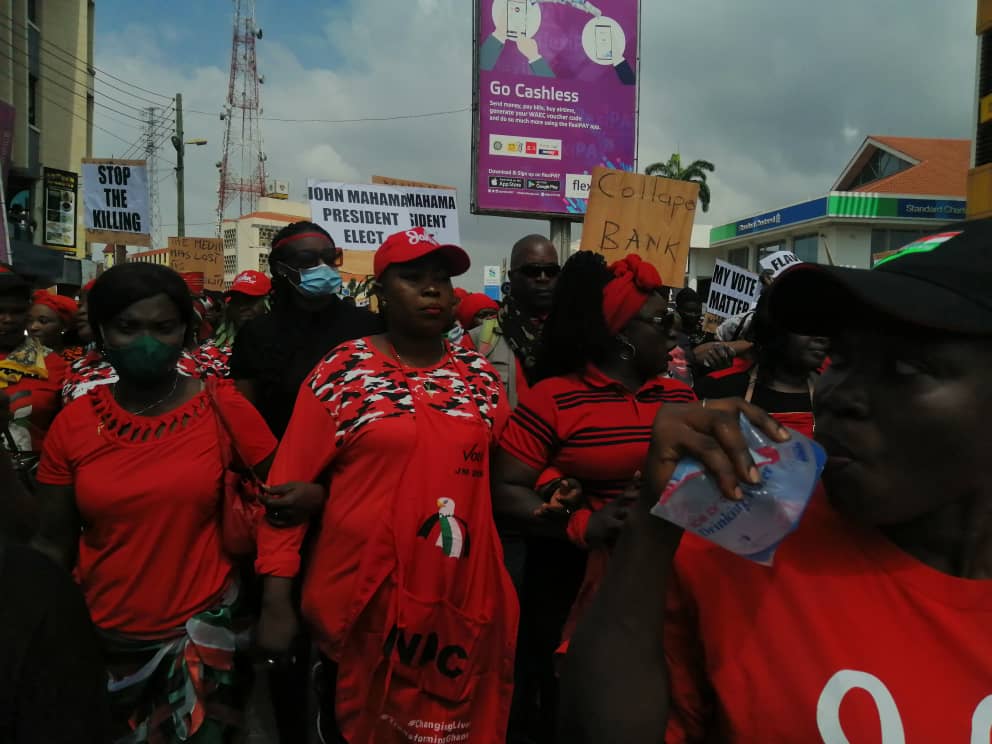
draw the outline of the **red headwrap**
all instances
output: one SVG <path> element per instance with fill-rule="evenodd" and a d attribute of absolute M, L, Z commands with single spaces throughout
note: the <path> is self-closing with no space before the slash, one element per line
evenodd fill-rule
<path fill-rule="evenodd" d="M 612 334 L 617 334 L 634 318 L 652 294 L 663 286 L 659 273 L 653 265 L 645 262 L 636 254 L 632 254 L 608 267 L 615 277 L 604 288 L 603 311 L 608 330 Z"/>
<path fill-rule="evenodd" d="M 43 305 L 54 311 L 65 325 L 69 323 L 78 310 L 78 305 L 75 300 L 67 297 L 52 294 L 44 290 L 39 290 L 34 293 L 32 300 L 34 304 Z"/>
<path fill-rule="evenodd" d="M 470 293 L 463 297 L 456 308 L 456 317 L 463 327 L 467 330 L 471 330 L 475 324 L 474 319 L 479 312 L 486 309 L 497 311 L 499 307 L 498 303 L 486 295 L 481 293 Z"/>

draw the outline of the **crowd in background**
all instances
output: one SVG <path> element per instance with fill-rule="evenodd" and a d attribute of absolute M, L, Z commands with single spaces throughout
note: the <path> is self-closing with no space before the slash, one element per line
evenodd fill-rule
<path fill-rule="evenodd" d="M 741 412 L 777 439 L 797 433 L 822 439 L 835 460 L 827 488 L 857 494 L 836 512 L 818 495 L 808 520 L 868 551 L 883 537 L 860 536 L 843 519 L 858 513 L 906 553 L 933 567 L 937 548 L 915 534 L 943 504 L 920 490 L 935 481 L 886 470 L 908 499 L 873 512 L 872 495 L 895 487 L 857 472 L 857 445 L 917 473 L 925 461 L 891 454 L 885 437 L 918 451 L 890 388 L 898 387 L 948 442 L 941 450 L 967 472 L 987 467 L 958 431 L 974 418 L 953 395 L 968 374 L 968 354 L 988 354 L 989 290 L 954 274 L 992 232 L 985 222 L 961 231 L 940 251 L 921 251 L 872 273 L 799 266 L 766 285 L 754 309 L 707 332 L 701 299 L 692 289 L 664 287 L 656 269 L 636 255 L 575 254 L 563 264 L 548 238 L 526 235 L 511 248 L 506 290 L 500 302 L 452 287 L 471 264 L 461 247 L 439 244 L 420 228 L 391 235 L 375 253 L 373 309 L 341 298 L 341 251 L 322 227 L 298 221 L 273 237 L 269 273 L 241 272 L 224 294 L 197 292 L 167 267 L 138 263 L 115 265 L 71 299 L 40 290 L 10 267 L 0 267 L 0 597 L 0 742 L 244 742 L 246 709 L 270 705 L 281 742 L 696 742 L 717 735 L 736 741 L 791 741 L 782 720 L 805 733 L 818 725 L 772 706 L 781 720 L 759 721 L 762 704 L 737 694 L 750 675 L 727 629 L 765 613 L 789 614 L 824 650 L 823 668 L 858 659 L 827 627 L 845 599 L 811 622 L 798 599 L 765 606 L 754 598 L 823 572 L 826 593 L 893 591 L 895 570 L 883 560 L 850 561 L 846 584 L 828 569 L 838 549 L 810 527 L 772 574 L 686 538 L 671 568 L 682 535 L 646 514 L 679 457 L 695 455 L 717 474 L 729 499 L 737 480 L 754 480 L 736 421 Z M 939 594 L 953 577 L 986 578 L 983 541 L 977 541 L 926 579 Z M 921 273 L 942 278 L 925 308 L 906 301 Z M 921 612 L 904 641 L 934 620 L 928 601 L 890 600 Z M 991 680 L 988 664 L 957 671 L 971 689 Z M 990 592 L 980 580 L 954 590 L 989 608 Z M 944 612 L 939 620 L 963 627 L 978 614 Z M 807 708 L 814 681 L 793 679 Z M 888 422 L 876 432 L 860 432 L 872 415 Z M 945 536 L 965 527 L 945 514 Z M 965 512 L 984 520 L 981 498 Z M 972 401 L 983 411 L 992 406 L 984 392 Z M 860 708 L 843 720 L 869 720 Z M 957 404 L 958 421 L 940 419 Z"/>

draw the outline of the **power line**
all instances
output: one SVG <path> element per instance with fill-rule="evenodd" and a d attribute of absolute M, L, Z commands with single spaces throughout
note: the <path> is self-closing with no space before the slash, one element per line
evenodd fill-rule
<path fill-rule="evenodd" d="M 51 104 L 65 111 L 71 115 L 83 121 L 94 128 L 99 130 L 113 137 L 123 143 L 130 146 L 131 142 L 89 120 L 89 118 L 79 115 L 74 111 L 51 99 L 39 93 L 39 97 Z"/>
<path fill-rule="evenodd" d="M 41 43 L 84 65 L 81 69 L 88 74 L 100 73 L 125 85 L 166 100 L 172 99 L 170 96 L 151 90 L 130 82 L 105 71 L 88 61 L 77 56 L 68 50 L 48 40 L 44 37 L 40 37 Z M 18 31 L 18 20 L 10 15 L 0 13 L 0 20 L 11 21 L 6 27 L 14 31 Z M 109 83 L 105 83 L 109 86 L 152 104 L 161 105 L 161 103 L 142 98 L 128 91 L 124 91 Z M 25 24 L 24 30 L 26 38 L 27 28 Z"/>
<path fill-rule="evenodd" d="M 422 113 L 374 117 L 367 117 L 331 120 L 327 119 L 300 119 L 269 117 L 258 117 L 262 121 L 289 123 L 307 123 L 340 124 L 388 121 L 428 118 L 461 113 L 471 111 L 471 105 L 463 108 Z M 186 109 L 187 112 L 212 117 L 219 115 L 197 110 Z"/>

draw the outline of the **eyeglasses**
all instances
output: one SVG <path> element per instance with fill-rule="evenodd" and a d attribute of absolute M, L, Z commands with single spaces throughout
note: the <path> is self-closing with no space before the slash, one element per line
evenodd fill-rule
<path fill-rule="evenodd" d="M 528 278 L 533 279 L 537 279 L 543 275 L 549 279 L 557 278 L 561 271 L 561 267 L 557 264 L 527 264 L 511 270 L 511 273 L 519 273 Z"/>

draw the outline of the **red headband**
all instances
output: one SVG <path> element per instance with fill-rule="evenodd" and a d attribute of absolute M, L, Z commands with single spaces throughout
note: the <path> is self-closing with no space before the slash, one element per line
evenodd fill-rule
<path fill-rule="evenodd" d="M 620 332 L 637 314 L 652 294 L 663 286 L 660 276 L 654 266 L 645 262 L 636 254 L 632 254 L 608 267 L 615 277 L 605 286 L 603 300 L 603 312 L 609 332 L 614 335 Z"/>
<path fill-rule="evenodd" d="M 67 324 L 78 311 L 78 304 L 70 298 L 51 294 L 44 290 L 37 290 L 33 296 L 33 304 L 46 306 L 55 312 L 60 318 L 64 324 Z"/>
<path fill-rule="evenodd" d="M 320 232 L 313 231 L 307 232 L 299 233 L 285 237 L 281 239 L 271 246 L 272 250 L 276 250 L 282 246 L 300 240 L 308 238 L 319 238 L 328 242 L 328 244 L 333 247 L 333 241 L 329 240 L 328 236 Z"/>

